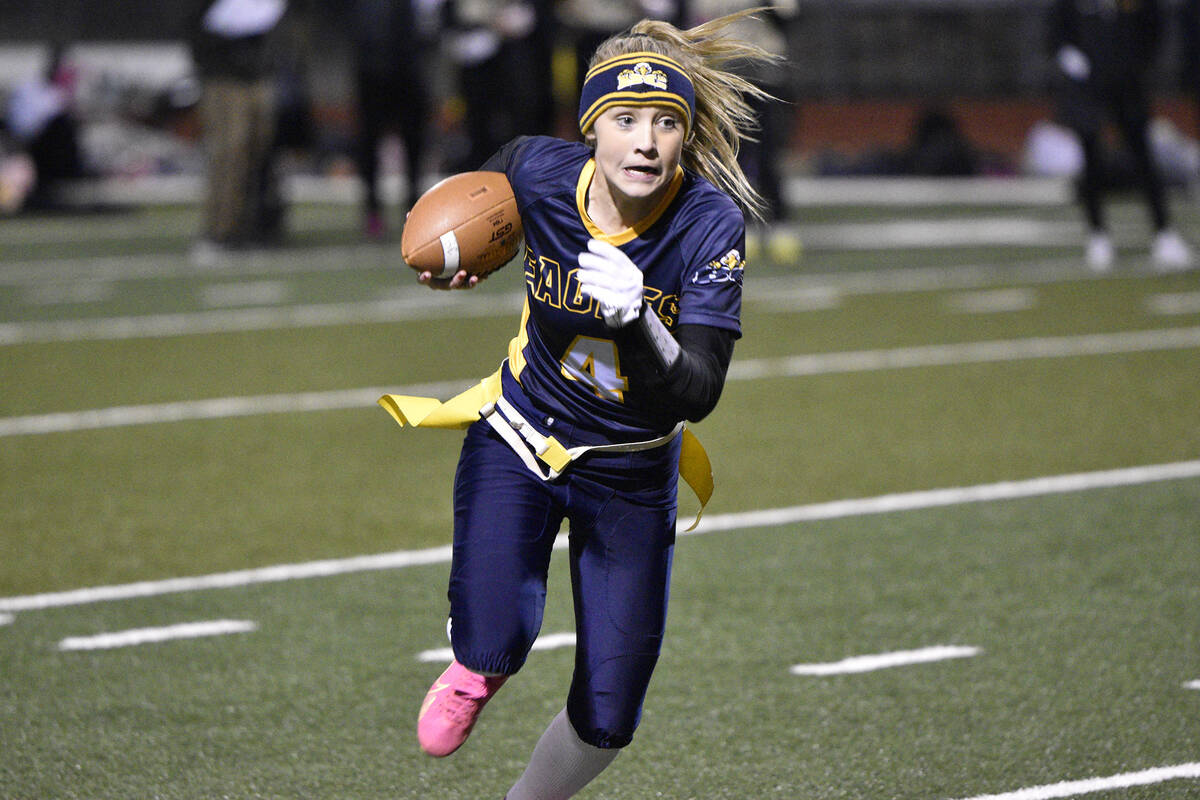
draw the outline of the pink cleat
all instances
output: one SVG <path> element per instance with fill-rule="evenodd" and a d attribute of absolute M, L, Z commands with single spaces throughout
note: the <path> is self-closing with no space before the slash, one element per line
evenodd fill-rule
<path fill-rule="evenodd" d="M 444 757 L 456 751 L 467 739 L 483 707 L 507 680 L 507 676 L 488 677 L 472 672 L 455 660 L 432 685 L 425 698 L 419 714 L 417 728 L 419 744 L 429 756 Z"/>

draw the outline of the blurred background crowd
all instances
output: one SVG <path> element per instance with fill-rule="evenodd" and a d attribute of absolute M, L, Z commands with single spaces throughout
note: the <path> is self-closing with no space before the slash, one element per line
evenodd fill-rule
<path fill-rule="evenodd" d="M 752 5 L 738 0 L 123 0 L 119 3 L 43 0 L 0 5 L 0 211 L 79 209 L 120 199 L 192 198 L 205 208 L 195 256 L 202 260 L 232 248 L 271 246 L 285 239 L 287 203 L 309 185 L 320 199 L 359 203 L 363 236 L 382 239 L 397 233 L 406 207 L 440 176 L 476 167 L 501 144 L 519 134 L 552 134 L 573 138 L 582 61 L 604 37 L 649 16 L 688 26 Z M 1161 200 L 1164 187 L 1191 187 L 1200 173 L 1197 100 L 1200 88 L 1200 0 L 784 0 L 736 32 L 787 58 L 776 72 L 751 76 L 781 100 L 761 108 L 759 141 L 742 153 L 745 167 L 778 219 L 787 215 L 787 176 L 1053 176 L 1077 179 L 1093 242 L 1105 229 L 1097 192 L 1106 187 L 1142 184 L 1158 231 L 1171 227 Z M 1071 84 L 1101 85 L 1116 109 L 1111 121 L 1084 119 L 1089 104 L 1063 95 Z"/>

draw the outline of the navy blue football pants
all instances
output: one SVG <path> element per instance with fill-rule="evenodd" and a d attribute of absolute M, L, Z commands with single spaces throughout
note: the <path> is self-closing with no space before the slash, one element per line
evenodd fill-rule
<path fill-rule="evenodd" d="M 570 521 L 569 550 L 577 638 L 575 668 L 566 706 L 571 723 L 583 741 L 600 748 L 624 747 L 631 741 L 660 648 L 665 624 L 676 517 L 679 441 L 638 453 L 597 453 L 584 456 L 552 483 L 537 478 L 485 421 L 470 426 L 461 453 L 455 481 L 455 529 L 450 583 L 451 637 L 456 659 L 470 670 L 511 675 L 521 668 L 542 624 L 552 546 L 564 518 Z"/>

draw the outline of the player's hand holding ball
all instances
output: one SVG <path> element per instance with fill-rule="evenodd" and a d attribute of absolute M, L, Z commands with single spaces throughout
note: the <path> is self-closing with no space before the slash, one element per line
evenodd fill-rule
<path fill-rule="evenodd" d="M 471 288 L 493 271 L 505 265 L 517 254 L 524 233 L 512 188 L 504 174 L 499 172 L 476 171 L 459 174 L 441 181 L 422 195 L 407 216 L 401 242 L 401 251 L 404 261 L 417 272 L 419 281 L 436 289 Z"/>
<path fill-rule="evenodd" d="M 599 302 L 602 315 L 609 328 L 620 328 L 636 320 L 640 315 L 643 303 L 643 273 L 622 250 L 611 244 L 593 238 L 588 241 L 588 250 L 578 254 L 579 267 L 577 275 L 582 293 Z"/>
<path fill-rule="evenodd" d="M 451 277 L 434 276 L 432 272 L 427 270 L 419 273 L 417 278 L 419 282 L 428 285 L 431 289 L 444 290 L 472 288 L 483 278 L 477 275 L 471 275 L 464 270 L 460 270 Z"/>

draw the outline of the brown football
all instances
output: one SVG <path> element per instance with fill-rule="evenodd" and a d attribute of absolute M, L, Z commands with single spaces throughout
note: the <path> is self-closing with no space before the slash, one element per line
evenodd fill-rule
<path fill-rule="evenodd" d="M 435 276 L 450 276 L 460 269 L 472 274 L 484 276 L 507 263 L 518 253 L 523 231 L 514 194 L 505 174 L 498 172 L 474 171 L 455 175 L 438 183 L 423 194 L 408 214 L 401 238 L 402 257 L 408 265 L 419 272 L 428 270 Z"/>

